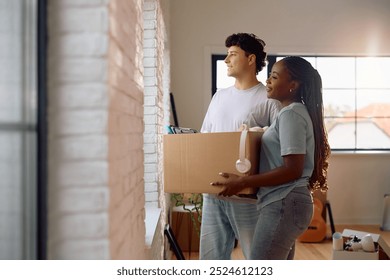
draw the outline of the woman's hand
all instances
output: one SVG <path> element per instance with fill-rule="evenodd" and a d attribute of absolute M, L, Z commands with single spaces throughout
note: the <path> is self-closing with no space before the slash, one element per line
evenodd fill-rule
<path fill-rule="evenodd" d="M 219 195 L 226 196 L 231 196 L 237 194 L 246 188 L 251 188 L 270 187 L 279 185 L 283 184 L 299 179 L 302 175 L 304 167 L 304 162 L 305 154 L 291 154 L 283 157 L 284 165 L 281 166 L 264 173 L 246 176 L 241 176 L 230 173 L 219 173 L 220 176 L 227 180 L 214 182 L 209 184 L 213 186 L 223 187 L 223 188 Z"/>
<path fill-rule="evenodd" d="M 223 181 L 219 181 L 210 183 L 210 185 L 215 186 L 219 186 L 223 187 L 223 189 L 219 194 L 219 195 L 226 196 L 230 196 L 235 195 L 244 189 L 245 187 L 243 180 L 244 177 L 239 176 L 235 174 L 229 173 L 224 173 L 223 172 L 219 173 L 219 175 L 227 180 Z"/>

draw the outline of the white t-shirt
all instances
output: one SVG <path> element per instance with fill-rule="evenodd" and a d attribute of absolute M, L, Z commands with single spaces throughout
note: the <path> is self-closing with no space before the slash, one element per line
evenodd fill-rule
<path fill-rule="evenodd" d="M 262 127 L 269 126 L 276 118 L 280 109 L 280 104 L 277 100 L 268 99 L 265 87 L 261 82 L 255 86 L 249 89 L 243 90 L 239 90 L 233 86 L 217 91 L 212 99 L 205 117 L 203 124 L 201 128 L 201 132 L 227 132 L 238 131 L 239 127 L 244 123 L 248 124 L 249 127 L 258 126 Z"/>

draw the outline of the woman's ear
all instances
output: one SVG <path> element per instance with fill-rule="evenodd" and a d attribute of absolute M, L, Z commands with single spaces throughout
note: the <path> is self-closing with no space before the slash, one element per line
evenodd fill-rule
<path fill-rule="evenodd" d="M 292 80 L 290 84 L 290 92 L 296 92 L 298 89 L 300 85 L 300 83 L 298 81 L 294 80 Z"/>

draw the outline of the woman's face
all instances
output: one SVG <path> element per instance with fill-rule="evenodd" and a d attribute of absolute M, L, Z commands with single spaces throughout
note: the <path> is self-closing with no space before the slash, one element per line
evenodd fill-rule
<path fill-rule="evenodd" d="M 284 107 L 290 104 L 294 101 L 294 97 L 297 87 L 297 82 L 292 79 L 289 73 L 284 65 L 283 61 L 278 61 L 273 65 L 272 70 L 269 77 L 266 81 L 266 88 L 268 97 L 274 99 L 279 100 Z"/>

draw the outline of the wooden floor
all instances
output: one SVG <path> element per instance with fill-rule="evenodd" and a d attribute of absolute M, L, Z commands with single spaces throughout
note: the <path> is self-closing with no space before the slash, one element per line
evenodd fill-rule
<path fill-rule="evenodd" d="M 328 236 L 323 242 L 317 243 L 305 243 L 297 242 L 296 245 L 295 260 L 332 260 L 332 249 L 331 232 L 328 232 Z M 354 230 L 367 232 L 379 234 L 383 237 L 386 243 L 390 245 L 390 231 L 381 231 L 378 225 L 336 225 L 335 227 L 336 231 L 342 232 L 345 228 Z M 241 249 L 238 245 L 234 250 L 232 254 L 232 259 L 244 259 Z M 186 259 L 195 260 L 199 258 L 198 252 L 183 252 Z"/>

